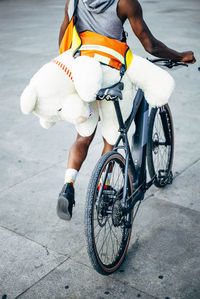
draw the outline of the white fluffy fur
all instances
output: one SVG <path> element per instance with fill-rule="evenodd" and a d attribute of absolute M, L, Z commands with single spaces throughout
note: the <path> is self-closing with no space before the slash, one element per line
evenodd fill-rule
<path fill-rule="evenodd" d="M 85 122 L 79 123 L 75 125 L 77 131 L 81 136 L 86 137 L 91 135 L 94 131 L 97 125 L 99 118 L 99 112 L 98 108 L 97 101 L 93 101 L 95 102 L 90 103 L 90 109 L 92 112 L 92 116 L 89 117 Z"/>
<path fill-rule="evenodd" d="M 143 90 L 146 99 L 151 106 L 161 106 L 167 103 L 173 91 L 175 85 L 174 80 L 167 72 L 154 64 L 143 58 L 133 54 L 133 59 L 127 71 L 127 74 L 132 82 L 137 86 Z"/>
<path fill-rule="evenodd" d="M 100 114 L 102 121 L 102 134 L 109 144 L 114 144 L 119 134 L 118 129 L 118 123 L 113 103 L 105 100 L 99 103 L 100 109 L 95 100 L 96 94 L 100 88 L 109 86 L 119 81 L 119 71 L 107 66 L 102 66 L 99 62 L 92 58 L 82 56 L 75 59 L 73 58 L 70 50 L 55 58 L 64 64 L 72 73 L 75 84 L 57 64 L 50 62 L 44 65 L 33 77 L 21 96 L 21 109 L 23 113 L 27 114 L 32 112 L 40 118 L 40 123 L 44 128 L 48 128 L 55 124 L 58 120 L 65 120 L 73 123 L 81 136 L 90 136 L 94 131 L 99 119 Z M 174 86 L 174 82 L 171 76 L 165 71 L 157 67 L 145 59 L 134 55 L 132 63 L 123 78 L 125 88 L 123 91 L 123 99 L 120 103 L 121 108 L 124 119 L 128 117 L 132 107 L 135 91 L 132 84 L 134 84 L 143 89 L 147 100 L 152 106 L 160 106 L 167 103 Z M 75 85 L 78 91 L 75 90 Z"/>
<path fill-rule="evenodd" d="M 104 100 L 104 101 L 100 102 L 101 109 L 102 115 L 102 134 L 109 144 L 113 145 L 116 141 L 119 135 L 118 128 L 119 130 L 119 126 L 113 102 Z M 123 117 L 125 121 L 128 117 L 130 113 L 132 108 L 135 91 L 131 82 L 126 73 L 123 77 L 122 82 L 123 82 L 125 87 L 123 91 L 122 92 L 123 98 L 120 102 L 120 106 Z M 114 69 L 103 66 L 103 87 L 105 87 L 113 84 L 119 81 L 120 76 L 118 71 Z M 107 82 L 109 83 L 107 86 Z M 133 125 L 134 127 L 134 122 Z"/>
<path fill-rule="evenodd" d="M 21 109 L 24 114 L 30 114 L 34 110 L 36 103 L 38 99 L 38 97 L 36 89 L 33 85 L 29 84 L 24 90 L 21 96 Z"/>
<path fill-rule="evenodd" d="M 81 100 L 81 99 L 78 94 L 74 93 L 74 94 L 69 95 L 66 99 L 61 111 L 59 113 L 61 119 L 63 120 L 67 120 L 71 123 L 75 125 L 84 122 L 89 118 L 90 112 L 92 112 L 92 110 L 89 104 Z M 73 109 L 69 109 L 72 105 Z"/>
<path fill-rule="evenodd" d="M 96 95 L 99 90 L 101 89 L 102 77 L 102 68 L 100 64 L 96 59 L 86 56 L 80 56 L 80 57 L 75 58 L 72 66 L 72 70 L 75 88 L 82 100 L 86 102 L 92 102 L 96 99 Z"/>
<path fill-rule="evenodd" d="M 45 128 L 49 128 L 54 125 L 58 120 L 66 120 L 74 124 L 85 120 L 89 116 L 90 110 L 88 104 L 84 103 L 77 94 L 75 89 L 74 84 L 61 67 L 51 61 L 43 66 L 32 78 L 29 84 L 23 92 L 20 99 L 21 109 L 23 113 L 28 114 L 32 112 L 39 117 L 41 126 Z M 72 57 L 71 50 L 70 50 L 55 58 L 68 68 L 71 71 L 74 58 Z M 63 107 L 64 111 L 59 112 L 57 112 Z"/>

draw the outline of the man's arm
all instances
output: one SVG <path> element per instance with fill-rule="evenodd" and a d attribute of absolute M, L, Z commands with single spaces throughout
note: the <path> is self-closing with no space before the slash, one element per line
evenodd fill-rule
<path fill-rule="evenodd" d="M 62 39 L 69 23 L 68 9 L 69 1 L 71 0 L 67 0 L 66 2 L 65 9 L 65 16 L 60 29 L 59 38 L 59 46 L 60 46 Z"/>
<path fill-rule="evenodd" d="M 124 21 L 128 18 L 133 31 L 142 44 L 146 51 L 153 55 L 157 57 L 164 58 L 168 58 L 180 61 L 187 63 L 192 63 L 196 62 L 193 51 L 179 52 L 169 48 L 164 44 L 160 41 L 155 38 L 149 29 L 144 20 L 141 6 L 137 0 L 120 0 L 118 7 L 118 13 L 120 18 Z"/>

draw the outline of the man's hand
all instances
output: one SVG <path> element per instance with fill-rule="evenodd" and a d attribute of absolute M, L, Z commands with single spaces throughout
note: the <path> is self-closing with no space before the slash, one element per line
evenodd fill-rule
<path fill-rule="evenodd" d="M 180 61 L 185 63 L 188 64 L 193 64 L 197 61 L 196 60 L 194 56 L 194 53 L 191 51 L 185 51 L 187 52 L 182 52 L 181 55 L 182 55 L 182 59 Z"/>

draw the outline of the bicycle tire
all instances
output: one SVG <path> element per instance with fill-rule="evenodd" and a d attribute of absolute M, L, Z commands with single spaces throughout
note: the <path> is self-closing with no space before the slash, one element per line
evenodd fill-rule
<path fill-rule="evenodd" d="M 155 181 L 154 183 L 156 187 L 161 188 L 166 186 L 167 184 L 172 183 L 173 178 L 172 169 L 174 153 L 174 132 L 172 116 L 170 109 L 168 105 L 165 105 L 159 108 L 152 108 L 150 114 L 149 121 L 149 125 L 147 147 L 147 161 L 149 172 L 151 178 L 155 177 Z M 166 137 L 168 133 L 168 139 Z"/>
<path fill-rule="evenodd" d="M 85 231 L 88 255 L 95 270 L 101 274 L 108 275 L 116 271 L 122 263 L 125 257 L 129 243 L 132 229 L 133 211 L 126 216 L 126 220 L 132 223 L 128 229 L 121 223 L 123 216 L 120 221 L 121 216 L 117 218 L 117 210 L 120 215 L 120 203 L 123 193 L 124 177 L 125 161 L 122 155 L 116 152 L 108 152 L 101 157 L 94 168 L 88 187 L 85 211 Z M 106 189 L 102 185 L 103 192 L 98 204 L 97 203 L 97 196 L 99 191 L 98 188 L 102 175 L 106 167 L 112 167 L 112 169 L 110 182 L 111 190 L 114 194 L 115 191 L 115 196 L 106 197 L 104 194 Z M 131 195 L 133 191 L 132 179 L 130 171 L 128 173 L 128 194 Z M 114 181 L 114 172 L 117 168 L 119 172 L 118 177 L 119 184 L 117 185 Z M 108 256 L 110 252 L 110 247 L 112 252 L 112 257 Z M 121 239 L 118 239 L 118 235 L 121 231 Z M 102 217 L 104 209 L 106 211 Z M 117 247 L 115 243 L 119 243 Z M 106 253 L 104 250 L 106 245 Z M 107 237 L 104 236 L 107 232 Z M 105 237 L 105 240 L 101 239 Z"/>

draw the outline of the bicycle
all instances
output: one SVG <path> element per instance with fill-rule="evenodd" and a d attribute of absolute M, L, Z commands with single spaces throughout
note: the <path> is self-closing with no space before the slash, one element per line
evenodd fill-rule
<path fill-rule="evenodd" d="M 119 137 L 116 142 L 112 151 L 105 154 L 98 161 L 92 173 L 88 188 L 85 212 L 85 231 L 87 243 L 87 249 L 90 260 L 95 270 L 104 275 L 109 275 L 118 269 L 125 258 L 129 243 L 133 224 L 135 218 L 146 191 L 154 184 L 161 188 L 172 183 L 173 179 L 172 169 L 174 150 L 174 133 L 172 115 L 168 104 L 158 108 L 152 108 L 149 115 L 149 106 L 144 97 L 143 91 L 139 88 L 134 99 L 132 110 L 127 120 L 124 122 L 121 112 L 119 102 L 122 98 L 123 83 L 119 82 L 109 88 L 101 89 L 97 96 L 98 101 L 104 99 L 113 101 L 119 125 Z M 170 68 L 177 66 L 187 66 L 186 64 L 166 59 L 155 59 L 150 62 Z M 135 120 L 136 130 L 132 138 L 132 146 L 130 147 L 127 134 L 133 120 Z M 147 181 L 146 159 L 151 180 Z M 109 176 L 109 185 L 105 184 Z M 118 152 L 122 150 L 124 154 Z"/>

